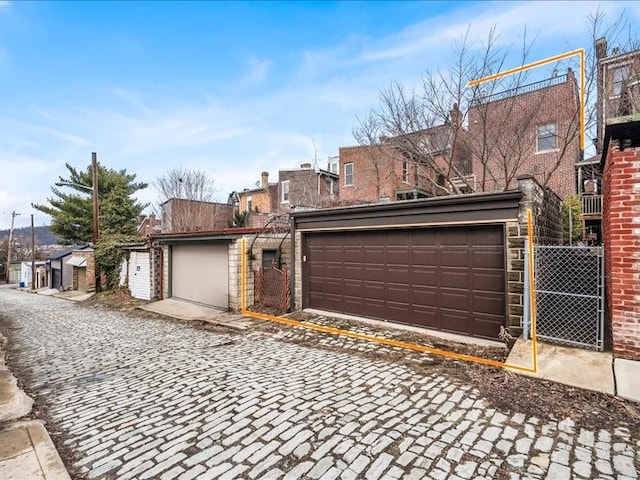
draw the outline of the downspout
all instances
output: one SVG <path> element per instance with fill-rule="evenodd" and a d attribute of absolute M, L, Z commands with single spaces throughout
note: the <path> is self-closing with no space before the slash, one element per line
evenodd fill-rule
<path fill-rule="evenodd" d="M 164 284 L 164 251 L 162 247 L 154 244 L 154 240 L 150 234 L 148 237 L 148 244 L 149 248 L 154 250 L 159 253 L 160 263 L 160 272 L 159 280 L 160 278 L 159 293 L 159 300 L 163 300 Z"/>

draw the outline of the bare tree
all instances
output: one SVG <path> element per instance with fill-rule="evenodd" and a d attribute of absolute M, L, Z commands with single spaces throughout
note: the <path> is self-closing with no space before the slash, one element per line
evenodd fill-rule
<path fill-rule="evenodd" d="M 380 103 L 353 131 L 358 144 L 367 146 L 374 164 L 381 164 L 389 156 L 385 148 L 395 151 L 399 160 L 414 164 L 416 186 L 422 186 L 433 194 L 461 193 L 478 190 L 502 190 L 513 187 L 515 179 L 520 173 L 534 173 L 544 185 L 550 184 L 553 176 L 560 168 L 571 170 L 580 153 L 577 145 L 579 109 L 577 86 L 572 71 L 560 76 L 555 72 L 542 82 L 532 84 L 530 72 L 524 71 L 473 87 L 468 86 L 469 81 L 486 77 L 506 69 L 508 60 L 512 66 L 514 55 L 522 66 L 530 61 L 531 44 L 525 32 L 521 46 L 503 45 L 493 28 L 484 41 L 473 41 L 468 32 L 454 43 L 452 59 L 444 68 L 425 71 L 417 88 L 410 89 L 397 82 L 380 92 Z M 526 172 L 539 146 L 536 142 L 538 127 L 546 117 L 552 118 L 546 110 L 551 103 L 563 109 L 563 117 L 550 133 L 555 143 L 545 150 L 544 164 L 541 171 Z M 564 105 L 559 106 L 551 87 L 566 82 Z"/>
<path fill-rule="evenodd" d="M 163 176 L 157 178 L 154 185 L 159 194 L 159 207 L 162 213 L 163 231 L 184 232 L 218 228 L 225 228 L 232 215 L 226 206 L 214 202 L 215 196 L 219 191 L 213 179 L 203 170 L 189 170 L 182 167 L 178 167 L 169 171 Z"/>

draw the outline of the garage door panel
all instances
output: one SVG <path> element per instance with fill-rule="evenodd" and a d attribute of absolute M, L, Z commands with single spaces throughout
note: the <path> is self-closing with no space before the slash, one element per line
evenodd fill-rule
<path fill-rule="evenodd" d="M 387 248 L 386 255 L 386 262 L 389 264 L 399 264 L 406 265 L 410 264 L 410 254 L 408 249 L 406 245 L 403 247 L 391 247 Z"/>
<path fill-rule="evenodd" d="M 385 283 L 381 282 L 365 281 L 362 288 L 363 297 L 369 300 L 378 298 L 380 299 L 384 297 L 385 293 Z"/>
<path fill-rule="evenodd" d="M 380 264 L 370 264 L 368 263 L 364 265 L 364 276 L 365 280 L 371 281 L 384 282 L 386 279 L 386 270 L 384 265 Z"/>
<path fill-rule="evenodd" d="M 432 266 L 430 267 L 415 265 L 413 265 L 411 271 L 411 279 L 415 289 L 416 286 L 437 286 L 437 268 Z"/>
<path fill-rule="evenodd" d="M 442 267 L 439 272 L 439 286 L 444 287 L 463 288 L 468 291 L 470 284 L 470 272 L 468 268 Z"/>
<path fill-rule="evenodd" d="M 389 301 L 386 302 L 388 315 L 388 319 L 402 322 L 406 322 L 406 319 L 412 315 L 412 312 L 409 305 L 405 303 L 398 303 Z"/>
<path fill-rule="evenodd" d="M 418 287 L 413 288 L 412 302 L 415 308 L 422 306 L 422 307 L 427 307 L 437 305 L 438 301 L 438 288 Z"/>
<path fill-rule="evenodd" d="M 387 284 L 387 298 L 389 302 L 394 302 L 409 303 L 410 299 L 410 295 L 409 286 L 405 284 Z"/>
<path fill-rule="evenodd" d="M 479 315 L 475 317 L 473 326 L 475 331 L 471 332 L 476 336 L 483 337 L 495 337 L 495 331 L 499 331 L 501 325 L 503 325 L 503 321 L 502 316 L 496 317 Z"/>
<path fill-rule="evenodd" d="M 438 264 L 438 251 L 435 246 L 431 247 L 415 246 L 415 244 L 412 248 L 412 253 L 411 258 L 414 266 L 433 266 Z"/>
<path fill-rule="evenodd" d="M 471 270 L 472 278 L 472 289 L 475 290 L 500 291 L 504 291 L 504 275 L 503 271 L 491 270 Z"/>
<path fill-rule="evenodd" d="M 440 288 L 440 304 L 441 308 L 445 308 L 469 311 L 469 306 L 468 290 L 445 288 Z"/>
<path fill-rule="evenodd" d="M 474 292 L 472 295 L 472 311 L 475 313 L 481 313 L 497 315 L 502 315 L 504 308 L 500 306 L 504 304 L 505 299 L 504 294 L 490 292 Z"/>
<path fill-rule="evenodd" d="M 310 257 L 326 240 L 322 262 L 311 261 L 304 264 L 304 276 L 313 280 L 305 283 L 311 290 L 306 297 L 310 307 L 421 325 L 428 327 L 493 338 L 497 337 L 499 326 L 505 322 L 505 284 L 503 230 L 502 226 L 485 226 L 413 229 L 378 231 L 307 233 L 307 253 Z M 332 291 L 321 296 L 316 293 Z"/>
<path fill-rule="evenodd" d="M 500 262 L 500 265 L 497 265 L 497 262 L 501 256 L 503 259 L 503 249 L 484 249 L 476 248 L 473 250 L 472 261 L 472 266 L 475 268 L 496 268 L 497 266 L 502 270 L 504 262 Z"/>
<path fill-rule="evenodd" d="M 444 330 L 455 332 L 470 334 L 472 333 L 471 324 L 468 313 L 455 310 L 451 310 L 442 308 L 440 313 L 441 317 L 441 328 Z"/>
<path fill-rule="evenodd" d="M 173 297 L 223 309 L 228 309 L 228 275 L 229 271 L 228 262 L 228 242 L 220 243 L 191 244 L 175 245 L 171 247 L 172 266 L 171 270 L 172 292 Z"/>
<path fill-rule="evenodd" d="M 341 279 L 335 280 L 337 279 L 326 279 L 323 286 L 317 290 L 326 292 L 324 293 L 329 293 L 338 295 L 342 294 L 343 290 L 343 282 Z"/>

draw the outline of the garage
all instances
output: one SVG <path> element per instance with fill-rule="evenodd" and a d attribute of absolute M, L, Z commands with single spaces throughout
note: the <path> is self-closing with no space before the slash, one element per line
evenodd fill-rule
<path fill-rule="evenodd" d="M 519 179 L 525 193 L 518 191 L 439 197 L 383 204 L 361 205 L 293 213 L 295 277 L 292 283 L 293 308 L 308 308 L 394 322 L 479 338 L 497 339 L 502 326 L 519 327 L 522 316 L 524 237 L 526 233 L 526 209 L 546 198 L 532 178 Z M 536 207 L 541 222 L 545 219 L 546 208 Z"/>
<path fill-rule="evenodd" d="M 171 245 L 171 297 L 223 309 L 229 309 L 229 242 L 195 242 L 193 243 L 175 244 Z"/>
<path fill-rule="evenodd" d="M 399 322 L 479 337 L 495 338 L 499 329 L 505 322 L 505 265 L 504 230 L 502 225 L 467 226 L 314 233 L 306 235 L 305 262 L 303 267 L 307 307 Z"/>

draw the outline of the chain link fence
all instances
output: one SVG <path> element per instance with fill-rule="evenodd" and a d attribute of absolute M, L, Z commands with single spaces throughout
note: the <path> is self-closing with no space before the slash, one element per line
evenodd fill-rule
<path fill-rule="evenodd" d="M 253 270 L 254 276 L 254 305 L 273 308 L 283 311 L 288 311 L 290 295 L 289 280 L 289 273 L 287 269 L 269 268 L 264 268 L 260 267 Z"/>
<path fill-rule="evenodd" d="M 537 332 L 538 338 L 557 343 L 603 351 L 604 335 L 604 264 L 603 247 L 549 246 L 534 246 L 535 287 Z"/>

